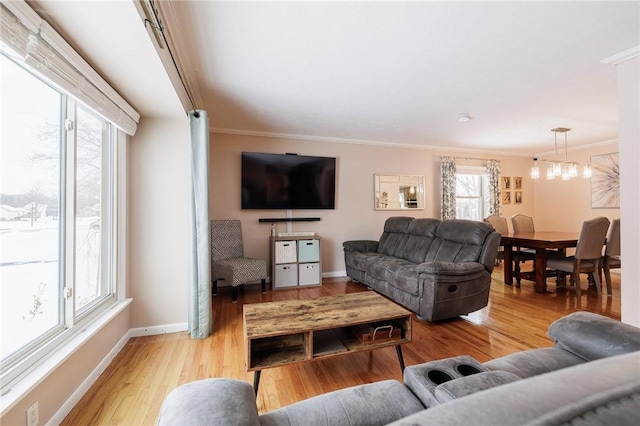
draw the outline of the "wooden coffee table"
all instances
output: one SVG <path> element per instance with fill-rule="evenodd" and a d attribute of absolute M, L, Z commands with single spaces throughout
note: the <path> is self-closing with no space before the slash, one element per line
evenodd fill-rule
<path fill-rule="evenodd" d="M 261 370 L 306 361 L 321 359 L 391 346 L 395 346 L 401 370 L 405 370 L 401 345 L 411 341 L 411 312 L 373 291 L 368 291 L 304 300 L 291 300 L 243 305 L 243 316 L 247 371 L 254 371 L 254 389 L 257 395 L 259 385 Z"/>

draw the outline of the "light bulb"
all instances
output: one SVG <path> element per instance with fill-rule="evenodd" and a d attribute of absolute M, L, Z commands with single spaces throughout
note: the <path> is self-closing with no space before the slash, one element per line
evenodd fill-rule
<path fill-rule="evenodd" d="M 546 174 L 547 180 L 553 180 L 555 177 L 554 167 L 553 165 L 549 165 L 547 169 L 547 173 Z"/>
<path fill-rule="evenodd" d="M 583 178 L 591 178 L 592 176 L 592 170 L 590 166 L 590 164 L 588 164 L 584 166 L 583 171 Z"/>
<path fill-rule="evenodd" d="M 578 173 L 577 170 L 577 166 L 575 163 L 571 163 L 568 167 L 568 171 L 569 177 L 577 177 Z"/>
<path fill-rule="evenodd" d="M 530 174 L 531 179 L 539 179 L 540 177 L 540 171 L 538 166 L 536 162 L 531 168 L 531 176 Z"/>

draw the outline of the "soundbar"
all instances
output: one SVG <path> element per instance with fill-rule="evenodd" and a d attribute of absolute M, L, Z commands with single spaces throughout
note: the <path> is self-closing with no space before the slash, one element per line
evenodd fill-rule
<path fill-rule="evenodd" d="M 300 217 L 298 218 L 259 218 L 259 222 L 297 222 L 321 221 L 321 217 Z"/>

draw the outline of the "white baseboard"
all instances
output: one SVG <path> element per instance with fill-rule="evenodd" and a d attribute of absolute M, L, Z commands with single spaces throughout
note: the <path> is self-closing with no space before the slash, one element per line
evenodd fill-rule
<path fill-rule="evenodd" d="M 323 272 L 322 274 L 322 278 L 330 278 L 343 277 L 347 276 L 346 271 L 333 271 L 331 272 Z"/>
<path fill-rule="evenodd" d="M 59 425 L 96 381 L 99 377 L 106 369 L 120 351 L 124 348 L 130 337 L 130 332 L 127 332 L 117 343 L 114 347 L 87 377 L 58 410 L 46 424 L 49 425 Z"/>
<path fill-rule="evenodd" d="M 91 387 L 111 363 L 117 355 L 124 347 L 131 337 L 156 335 L 183 331 L 187 331 L 187 323 L 179 323 L 166 325 L 146 327 L 131 329 L 126 333 L 122 337 L 117 343 L 71 395 L 46 424 L 49 425 L 59 425 Z"/>
<path fill-rule="evenodd" d="M 187 331 L 189 325 L 185 322 L 186 323 L 180 323 L 164 325 L 145 327 L 135 328 L 129 330 L 129 337 L 135 337 L 157 335 L 178 332 Z"/>

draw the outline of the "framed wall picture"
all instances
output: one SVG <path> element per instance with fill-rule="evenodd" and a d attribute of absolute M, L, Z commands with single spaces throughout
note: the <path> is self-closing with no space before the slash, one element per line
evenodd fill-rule
<path fill-rule="evenodd" d="M 522 191 L 515 191 L 514 194 L 514 204 L 521 204 L 522 202 Z"/>
<path fill-rule="evenodd" d="M 511 177 L 502 177 L 502 189 L 505 190 L 510 190 L 511 188 Z"/>
<path fill-rule="evenodd" d="M 502 194 L 502 204 L 511 204 L 511 192 L 509 191 L 503 191 Z"/>
<path fill-rule="evenodd" d="M 522 188 L 522 177 L 514 177 L 513 180 L 514 180 L 513 185 L 514 183 L 514 189 L 517 190 L 521 190 Z"/>
<path fill-rule="evenodd" d="M 619 160 L 619 153 L 611 153 L 602 155 L 592 156 L 591 160 L 592 176 L 590 184 L 591 196 L 591 208 L 620 208 L 620 183 Z"/>

